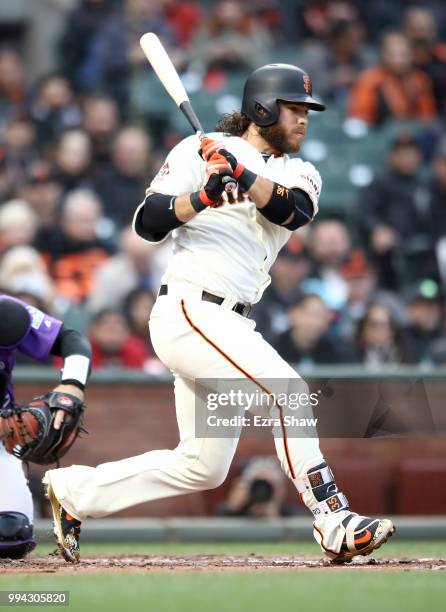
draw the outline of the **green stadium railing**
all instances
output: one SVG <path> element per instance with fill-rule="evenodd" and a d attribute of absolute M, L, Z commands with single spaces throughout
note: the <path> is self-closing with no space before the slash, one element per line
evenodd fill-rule
<path fill-rule="evenodd" d="M 365 368 L 359 365 L 353 365 L 325 366 L 319 365 L 317 366 L 297 366 L 296 369 L 303 378 L 326 379 L 407 379 L 420 378 L 440 380 L 446 380 L 446 367 L 408 366 L 388 366 L 379 370 Z M 147 384 L 171 384 L 173 379 L 170 373 L 152 374 L 141 371 L 113 368 L 98 370 L 92 374 L 90 384 L 104 384 L 109 385 L 132 384 L 138 385 Z M 14 371 L 14 382 L 19 383 L 47 383 L 57 382 L 59 378 L 57 370 L 53 368 L 44 366 L 17 366 Z"/>

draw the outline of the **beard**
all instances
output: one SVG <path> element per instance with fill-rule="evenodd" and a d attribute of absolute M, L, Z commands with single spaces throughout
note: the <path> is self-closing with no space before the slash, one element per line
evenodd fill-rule
<path fill-rule="evenodd" d="M 300 143 L 295 144 L 291 142 L 291 139 L 287 135 L 283 127 L 277 123 L 270 126 L 264 127 L 259 127 L 259 135 L 276 151 L 281 154 L 298 152 L 300 148 Z"/>

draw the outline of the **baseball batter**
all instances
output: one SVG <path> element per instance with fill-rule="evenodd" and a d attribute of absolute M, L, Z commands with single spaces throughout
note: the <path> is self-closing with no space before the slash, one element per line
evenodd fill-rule
<path fill-rule="evenodd" d="M 313 165 L 288 155 L 299 151 L 307 129 L 309 110 L 323 111 L 325 107 L 313 98 L 310 77 L 292 64 L 271 64 L 253 71 L 245 85 L 241 111 L 224 118 L 213 133 L 200 143 L 196 135 L 185 139 L 171 151 L 134 216 L 134 230 L 146 240 L 157 243 L 173 231 L 173 252 L 149 321 L 151 338 L 158 356 L 171 370 L 175 379 L 175 396 L 180 442 L 174 450 L 159 450 L 95 467 L 77 466 L 47 472 L 44 480 L 53 509 L 56 538 L 67 561 L 79 560 L 79 524 L 89 516 L 101 517 L 142 502 L 217 487 L 225 480 L 237 446 L 238 437 L 195 436 L 195 395 L 197 379 L 231 379 L 245 377 L 256 387 L 266 379 L 303 384 L 298 375 L 255 330 L 255 323 L 249 319 L 250 306 L 259 301 L 270 281 L 269 269 L 293 231 L 312 221 L 317 212 L 322 179 Z M 349 561 L 355 554 L 367 555 L 386 541 L 395 529 L 389 520 L 365 518 L 352 511 L 344 494 L 338 490 L 332 472 L 321 453 L 317 436 L 290 436 L 282 421 L 273 431 L 277 453 L 284 471 L 292 480 L 302 500 L 314 516 L 314 534 L 324 553 L 337 562 Z M 229 176 L 237 181 L 237 190 L 229 195 L 224 191 Z"/>
<path fill-rule="evenodd" d="M 20 352 L 39 361 L 44 361 L 51 355 L 59 356 L 64 358 L 61 383 L 49 394 L 55 417 L 51 424 L 54 429 L 54 439 L 59 440 L 64 435 L 62 423 L 67 416 L 63 401 L 82 401 L 90 366 L 91 353 L 88 341 L 77 332 L 64 326 L 62 322 L 31 306 L 8 295 L 0 294 L 0 436 L 5 444 L 0 443 L 0 470 L 1 476 L 0 499 L 0 558 L 22 558 L 36 546 L 33 537 L 33 506 L 32 497 L 23 471 L 22 462 L 18 457 L 23 449 L 19 449 L 10 439 L 10 430 L 14 428 L 14 419 L 18 418 L 21 433 L 25 425 L 15 404 L 14 389 L 12 378 L 16 352 Z M 45 451 L 40 455 L 47 464 Z M 35 452 L 32 440 L 28 446 Z M 7 452 L 7 448 L 15 453 Z"/>

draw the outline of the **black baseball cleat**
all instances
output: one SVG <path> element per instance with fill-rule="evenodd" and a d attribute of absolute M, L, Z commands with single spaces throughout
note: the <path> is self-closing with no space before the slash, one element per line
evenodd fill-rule
<path fill-rule="evenodd" d="M 57 543 L 62 555 L 67 562 L 74 563 L 79 563 L 80 559 L 80 550 L 79 545 L 81 522 L 70 515 L 61 505 L 57 499 L 50 484 L 46 484 L 46 494 L 50 502 L 52 508 L 53 518 L 54 533 Z"/>
<path fill-rule="evenodd" d="M 364 556 L 368 555 L 385 543 L 395 532 L 395 528 L 392 522 L 388 519 L 372 519 L 367 517 L 363 517 L 353 513 L 346 517 L 342 523 L 345 529 L 345 534 L 338 557 L 332 558 L 332 563 L 339 564 L 351 562 L 352 558 L 356 556 Z"/>

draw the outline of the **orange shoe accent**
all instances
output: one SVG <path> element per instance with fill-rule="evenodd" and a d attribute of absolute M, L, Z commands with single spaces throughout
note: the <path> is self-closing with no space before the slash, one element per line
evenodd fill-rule
<path fill-rule="evenodd" d="M 368 543 L 372 538 L 372 533 L 367 529 L 364 536 L 360 538 L 356 538 L 354 539 L 354 543 L 357 544 Z"/>
<path fill-rule="evenodd" d="M 70 521 L 71 519 L 72 521 L 74 517 L 73 517 L 68 513 L 66 513 L 66 519 Z"/>

